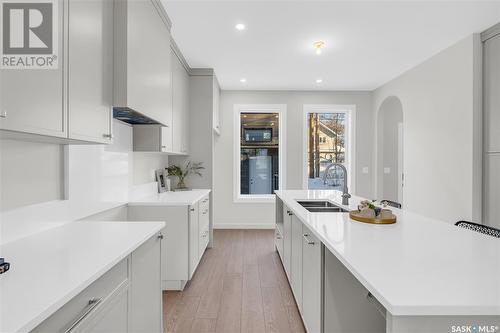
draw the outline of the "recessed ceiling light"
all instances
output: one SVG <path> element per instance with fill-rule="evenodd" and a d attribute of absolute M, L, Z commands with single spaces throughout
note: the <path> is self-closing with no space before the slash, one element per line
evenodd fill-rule
<path fill-rule="evenodd" d="M 316 79 L 316 83 L 319 84 L 323 82 L 323 80 L 321 79 Z"/>
<path fill-rule="evenodd" d="M 241 23 L 239 23 L 235 25 L 235 29 L 240 31 L 245 30 L 246 27 L 245 24 Z"/>
<path fill-rule="evenodd" d="M 319 55 L 322 53 L 322 49 L 324 48 L 325 44 L 324 42 L 320 40 L 313 43 L 313 48 L 314 46 L 315 52 L 318 56 Z"/>
<path fill-rule="evenodd" d="M 240 81 L 242 83 L 246 83 L 247 79 L 245 78 L 241 78 Z"/>

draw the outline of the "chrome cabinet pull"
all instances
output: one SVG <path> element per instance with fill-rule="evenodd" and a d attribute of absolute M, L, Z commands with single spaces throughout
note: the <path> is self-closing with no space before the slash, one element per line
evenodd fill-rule
<path fill-rule="evenodd" d="M 7 110 L 6 112 L 5 110 L 0 113 L 0 118 L 7 118 Z"/>
<path fill-rule="evenodd" d="M 93 298 L 91 299 L 90 299 L 87 305 L 82 312 L 82 314 L 69 326 L 70 327 L 63 332 L 68 333 L 69 333 L 90 314 L 102 301 L 102 298 Z"/>
<path fill-rule="evenodd" d="M 310 236 L 307 234 L 303 234 L 303 237 L 308 245 L 314 245 L 315 243 L 316 242 L 312 241 L 308 238 Z"/>
<path fill-rule="evenodd" d="M 112 139 L 113 137 L 113 135 L 111 134 L 103 134 L 104 139 L 105 138 Z"/>
<path fill-rule="evenodd" d="M 190 211 L 193 212 L 196 210 L 194 208 L 190 208 Z"/>
<path fill-rule="evenodd" d="M 163 240 L 164 239 L 164 235 L 161 233 L 159 233 L 157 237 L 157 239 Z"/>

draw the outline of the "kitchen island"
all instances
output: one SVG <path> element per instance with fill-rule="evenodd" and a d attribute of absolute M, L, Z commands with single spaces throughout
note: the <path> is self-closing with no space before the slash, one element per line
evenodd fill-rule
<path fill-rule="evenodd" d="M 455 221 L 443 222 L 403 210 L 391 208 L 397 219 L 397 223 L 392 225 L 370 225 L 351 220 L 348 213 L 334 212 L 311 213 L 296 200 L 326 200 L 344 209 L 355 210 L 362 198 L 352 196 L 348 206 L 341 205 L 341 193 L 337 191 L 311 190 L 291 190 L 287 191 L 277 191 L 276 218 L 276 245 L 307 329 L 311 332 L 319 331 L 332 332 L 366 330 L 376 332 L 450 332 L 463 326 L 478 329 L 494 329 L 486 332 L 496 332 L 500 322 L 500 243 L 498 239 L 454 226 Z M 370 308 L 355 300 L 361 293 L 374 310 L 370 313 Z M 310 285 L 319 285 L 315 298 L 311 289 Z M 346 276 L 350 276 L 353 285 L 346 285 Z M 309 250 L 308 245 L 319 245 L 316 250 Z M 304 266 L 300 275 L 298 265 Z"/>

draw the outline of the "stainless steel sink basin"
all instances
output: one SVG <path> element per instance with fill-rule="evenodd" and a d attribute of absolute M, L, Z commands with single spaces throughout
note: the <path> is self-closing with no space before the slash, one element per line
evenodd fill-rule
<path fill-rule="evenodd" d="M 331 213 L 334 212 L 342 213 L 344 212 L 348 212 L 348 210 L 342 208 L 328 201 L 322 200 L 297 200 L 297 204 L 298 203 L 310 212 L 314 213 L 327 212 Z"/>

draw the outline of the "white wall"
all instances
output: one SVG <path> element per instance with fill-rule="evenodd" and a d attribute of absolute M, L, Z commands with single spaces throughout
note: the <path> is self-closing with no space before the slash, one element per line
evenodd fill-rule
<path fill-rule="evenodd" d="M 405 175 L 404 198 L 404 208 L 428 216 L 444 220 L 452 223 L 460 219 L 480 221 L 481 205 L 481 55 L 479 36 L 474 35 L 462 40 L 374 91 L 374 109 L 376 114 L 385 99 L 390 96 L 396 96 L 401 100 L 404 117 L 404 171 Z"/>
<path fill-rule="evenodd" d="M 303 109 L 303 104 L 356 104 L 356 151 L 355 166 L 356 188 L 350 190 L 354 193 L 363 196 L 372 197 L 372 162 L 373 120 L 371 92 L 329 92 L 295 91 L 222 91 L 220 104 L 221 124 L 221 136 L 215 139 L 214 160 L 214 227 L 272 227 L 274 222 L 274 204 L 233 203 L 233 170 L 234 160 L 233 145 L 233 120 L 234 104 L 287 104 L 286 127 L 287 136 L 286 184 L 287 189 L 302 189 L 303 155 L 303 128 L 304 124 Z M 363 167 L 369 167 L 369 173 L 364 175 L 361 171 Z"/>

